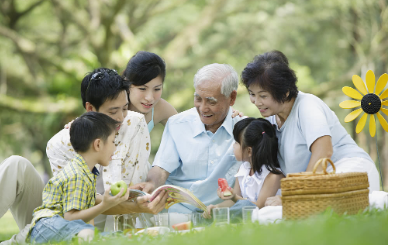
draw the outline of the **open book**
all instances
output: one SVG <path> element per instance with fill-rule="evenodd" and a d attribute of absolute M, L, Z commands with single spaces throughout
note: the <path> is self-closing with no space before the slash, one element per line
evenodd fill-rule
<path fill-rule="evenodd" d="M 208 210 L 207 209 L 205 205 L 189 190 L 178 186 L 170 185 L 164 185 L 159 187 L 152 192 L 152 198 L 149 200 L 152 201 L 159 195 L 160 191 L 168 190 L 168 196 L 165 208 L 167 209 L 173 205 L 173 204 L 180 203 L 187 203 L 192 205 L 204 211 Z M 141 196 L 147 195 L 148 194 L 144 192 L 139 190 L 133 189 L 129 189 L 129 200 L 133 200 L 138 197 Z"/>

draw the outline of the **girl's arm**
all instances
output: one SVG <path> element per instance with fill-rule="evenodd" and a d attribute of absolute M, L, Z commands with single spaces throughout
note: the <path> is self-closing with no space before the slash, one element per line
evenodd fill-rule
<path fill-rule="evenodd" d="M 312 172 L 314 167 L 314 166 L 319 159 L 324 158 L 329 158 L 332 156 L 333 152 L 333 148 L 331 138 L 330 136 L 323 136 L 314 141 L 310 148 L 311 152 L 311 156 L 306 171 L 308 172 Z M 322 171 L 322 165 L 318 166 L 317 171 Z"/>
<path fill-rule="evenodd" d="M 156 115 L 158 116 L 158 122 L 156 123 L 160 123 L 165 126 L 169 118 L 170 117 L 178 113 L 174 107 L 168 102 L 161 98 L 161 99 L 157 104 L 155 107 L 155 112 L 160 114 Z M 154 121 L 154 118 L 153 119 Z"/>
<path fill-rule="evenodd" d="M 285 177 L 281 174 L 276 175 L 278 174 L 269 173 L 266 178 L 261 189 L 257 200 L 255 204 L 260 208 L 264 207 L 267 199 L 269 197 L 275 196 L 277 192 L 280 188 L 280 180 Z"/>
<path fill-rule="evenodd" d="M 207 207 L 207 211 L 204 212 L 203 215 L 206 218 L 211 218 L 211 209 L 215 208 L 224 207 L 230 207 L 234 205 L 237 200 L 243 199 L 241 195 L 240 184 L 239 186 L 238 178 L 236 178 L 234 189 L 230 188 L 230 192 L 233 194 L 230 196 L 224 197 L 222 192 L 221 191 L 219 187 L 217 190 L 217 194 L 220 198 L 224 200 L 224 201 L 218 204 L 214 205 L 212 205 L 212 204 Z"/>

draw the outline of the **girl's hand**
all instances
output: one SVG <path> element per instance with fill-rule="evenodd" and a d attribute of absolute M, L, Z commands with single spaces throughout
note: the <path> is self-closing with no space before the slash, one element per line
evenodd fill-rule
<path fill-rule="evenodd" d="M 207 211 L 204 212 L 202 216 L 206 219 L 210 219 L 212 218 L 211 213 L 211 211 L 212 209 L 218 207 L 215 205 L 211 205 L 213 204 L 210 205 L 207 207 Z"/>
<path fill-rule="evenodd" d="M 103 196 L 103 200 L 102 201 L 103 205 L 109 208 L 113 207 L 127 200 L 128 200 L 129 194 L 128 188 L 127 190 L 123 197 L 122 194 L 124 190 L 124 188 L 122 188 L 118 194 L 114 196 L 111 196 L 109 193 L 110 189 L 108 188 L 105 192 Z"/>
<path fill-rule="evenodd" d="M 232 118 L 235 118 L 236 116 L 243 117 L 243 113 L 237 110 L 233 109 L 232 110 Z"/>
<path fill-rule="evenodd" d="M 224 193 L 220 191 L 222 190 L 219 187 L 217 190 L 217 195 L 218 195 L 220 199 L 225 200 L 233 199 L 236 195 L 234 192 L 234 188 L 233 190 L 230 186 L 228 190 L 232 193 L 231 194 L 230 196 L 224 196 Z"/>

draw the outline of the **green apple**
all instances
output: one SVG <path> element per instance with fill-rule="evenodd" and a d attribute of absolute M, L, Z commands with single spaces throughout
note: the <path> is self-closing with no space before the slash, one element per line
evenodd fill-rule
<path fill-rule="evenodd" d="M 124 196 L 127 190 L 127 184 L 122 180 L 112 184 L 110 190 L 111 190 L 111 194 L 114 196 L 118 194 L 121 190 L 123 187 L 123 192 L 122 196 Z"/>

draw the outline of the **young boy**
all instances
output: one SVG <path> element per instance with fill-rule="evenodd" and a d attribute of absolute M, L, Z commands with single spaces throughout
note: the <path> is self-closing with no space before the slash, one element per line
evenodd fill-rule
<path fill-rule="evenodd" d="M 100 203 L 96 205 L 96 178 L 99 173 L 95 166 L 97 163 L 102 166 L 108 166 L 116 148 L 114 141 L 116 128 L 121 123 L 104 114 L 96 112 L 87 112 L 73 122 L 70 129 L 70 140 L 74 150 L 77 152 L 76 157 L 69 162 L 66 167 L 54 177 L 50 179 L 43 192 L 43 204 L 34 210 L 32 222 L 27 241 L 41 243 L 65 241 L 71 241 L 73 237 L 77 236 L 87 241 L 91 240 L 94 235 L 94 227 L 91 223 L 96 216 L 128 199 L 128 191 L 122 197 L 123 189 L 115 196 L 111 196 L 107 188 Z"/>

